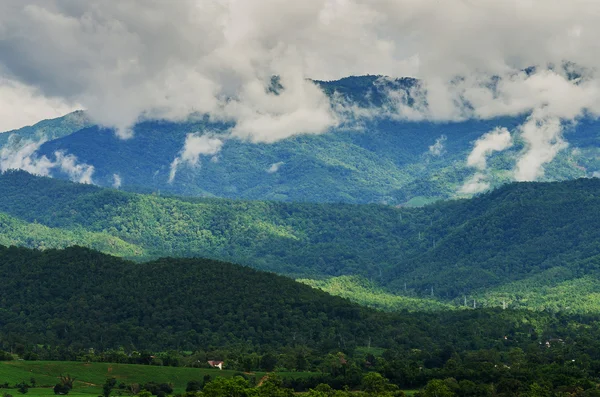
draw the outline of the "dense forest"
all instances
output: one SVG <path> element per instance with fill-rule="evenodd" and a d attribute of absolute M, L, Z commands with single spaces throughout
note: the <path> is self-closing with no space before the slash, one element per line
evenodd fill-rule
<path fill-rule="evenodd" d="M 245 371 L 314 371 L 314 376 L 288 379 L 281 385 L 296 390 L 307 390 L 325 383 L 337 389 L 366 387 L 364 375 L 378 372 L 377 384 L 389 383 L 402 388 L 441 388 L 460 395 L 511 395 L 539 387 L 547 392 L 561 388 L 594 392 L 597 373 L 600 368 L 600 329 L 597 316 L 569 315 L 516 310 L 488 309 L 449 311 L 434 314 L 416 313 L 385 313 L 362 307 L 283 277 L 219 261 L 166 258 L 146 263 L 130 262 L 84 248 L 38 251 L 14 247 L 0 247 L 0 348 L 26 359 L 101 361 L 173 366 L 184 365 L 206 365 L 206 360 L 223 359 L 230 369 Z M 13 357 L 3 352 L 3 361 Z"/>
<path fill-rule="evenodd" d="M 600 218 L 594 215 L 600 210 L 600 179 L 588 179 L 549 183 L 516 183 L 471 199 L 438 203 L 422 208 L 397 208 L 389 206 L 238 201 L 222 199 L 195 199 L 135 194 L 10 171 L 0 176 L 0 211 L 10 215 L 11 221 L 3 221 L 3 242 L 37 248 L 55 248 L 78 244 L 126 257 L 144 259 L 166 256 L 205 257 L 230 261 L 299 278 L 317 280 L 342 276 L 361 276 L 379 290 L 374 292 L 440 300 L 458 307 L 475 304 L 499 307 L 504 305 L 548 310 L 598 311 L 598 256 L 600 252 Z M 567 294 L 553 293 L 569 285 L 581 285 Z M 337 283 L 352 289 L 352 283 Z"/>

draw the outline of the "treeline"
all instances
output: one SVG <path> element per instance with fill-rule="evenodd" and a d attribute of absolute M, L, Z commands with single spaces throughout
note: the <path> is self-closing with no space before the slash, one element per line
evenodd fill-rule
<path fill-rule="evenodd" d="M 355 350 L 353 354 L 341 352 L 321 356 L 311 355 L 303 357 L 303 363 L 297 371 L 311 371 L 311 375 L 301 372 L 296 376 L 289 372 L 295 368 L 283 368 L 278 362 L 279 356 L 268 353 L 261 356 L 255 353 L 237 356 L 233 351 L 225 361 L 226 368 L 239 371 L 234 379 L 219 378 L 220 371 L 188 382 L 186 390 L 188 397 L 212 395 L 213 388 L 238 385 L 239 389 L 251 395 L 270 378 L 277 379 L 277 392 L 308 392 L 312 395 L 331 395 L 345 396 L 346 391 L 361 391 L 373 395 L 402 395 L 401 390 L 419 390 L 421 396 L 508 396 L 523 395 L 562 396 L 566 395 L 585 396 L 597 396 L 600 392 L 598 388 L 600 363 L 597 344 L 587 338 L 592 335 L 587 335 L 577 340 L 554 338 L 543 344 L 532 340 L 527 342 L 525 349 L 514 347 L 514 341 L 506 338 L 504 348 L 485 349 L 469 351 L 457 351 L 450 347 L 431 355 L 415 348 L 409 353 L 391 349 L 375 355 L 364 350 Z M 199 357 L 205 359 L 204 353 L 185 354 L 173 352 L 151 355 L 134 352 L 126 362 L 150 365 L 179 365 L 204 367 L 207 363 L 197 363 Z M 109 380 L 105 385 L 110 393 L 166 396 L 173 393 L 173 387 L 165 383 L 150 382 L 143 384 L 114 383 Z M 262 378 L 253 371 L 267 371 L 286 372 L 286 376 L 280 379 L 275 377 Z M 122 352 L 107 352 L 106 355 L 84 355 L 79 358 L 87 362 L 91 357 L 114 359 Z M 586 346 L 576 346 L 579 342 Z M 218 382 L 207 387 L 213 381 Z"/>

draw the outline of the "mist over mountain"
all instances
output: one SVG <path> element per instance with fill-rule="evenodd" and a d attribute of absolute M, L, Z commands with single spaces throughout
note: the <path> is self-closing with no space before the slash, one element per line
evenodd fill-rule
<path fill-rule="evenodd" d="M 323 134 L 302 135 L 272 142 L 251 142 L 230 137 L 231 125 L 200 116 L 181 122 L 147 120 L 135 125 L 131 139 L 123 140 L 111 130 L 90 123 L 81 112 L 24 129 L 1 134 L 0 169 L 22 169 L 35 173 L 142 192 L 158 192 L 194 196 L 207 196 L 261 200 L 401 204 L 418 205 L 438 199 L 467 196 L 510 182 L 528 173 L 536 180 L 549 181 L 592 176 L 600 170 L 597 145 L 600 123 L 590 117 L 560 128 L 560 141 L 537 144 L 535 148 L 526 140 L 522 127 L 530 115 L 447 121 L 409 120 L 386 113 L 391 103 L 389 89 L 405 90 L 409 105 L 419 81 L 412 79 L 392 80 L 377 76 L 362 76 L 327 82 L 317 82 L 330 98 L 356 107 L 346 123 Z"/>

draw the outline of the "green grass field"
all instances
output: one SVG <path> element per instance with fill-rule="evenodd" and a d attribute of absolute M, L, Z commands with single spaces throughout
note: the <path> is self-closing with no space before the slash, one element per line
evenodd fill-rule
<path fill-rule="evenodd" d="M 75 379 L 74 387 L 68 396 L 97 396 L 101 394 L 103 384 L 107 378 L 112 377 L 116 378 L 118 383 L 123 382 L 127 384 L 137 383 L 142 384 L 152 381 L 159 383 L 173 383 L 174 393 L 183 393 L 189 380 L 202 380 L 205 375 L 230 377 L 240 373 L 236 371 L 201 368 L 167 367 L 125 364 L 69 362 L 27 361 L 10 361 L 8 362 L 0 362 L 0 384 L 7 382 L 11 387 L 22 381 L 29 383 L 31 378 L 35 379 L 36 387 L 30 389 L 26 396 L 30 397 L 43 396 L 53 396 L 53 386 L 59 382 L 59 376 L 68 374 Z M 310 376 L 310 373 L 279 373 L 284 377 L 295 377 Z M 0 390 L 0 396 L 5 392 L 10 394 L 14 397 L 21 395 L 16 389 Z M 258 372 L 249 376 L 256 376 L 258 380 L 266 373 Z M 113 393 L 118 395 L 118 388 Z"/>

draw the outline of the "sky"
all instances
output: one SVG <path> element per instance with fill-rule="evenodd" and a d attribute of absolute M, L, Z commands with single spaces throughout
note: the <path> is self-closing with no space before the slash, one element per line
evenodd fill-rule
<path fill-rule="evenodd" d="M 516 180 L 534 180 L 543 173 L 542 165 L 566 144 L 562 134 L 562 123 L 574 121 L 584 113 L 596 116 L 600 111 L 600 82 L 596 74 L 600 64 L 600 3 L 596 0 L 254 0 L 3 0 L 0 4 L 0 132 L 84 108 L 97 123 L 114 128 L 123 140 L 132 136 L 130 127 L 142 118 L 184 119 L 193 112 L 211 115 L 214 119 L 234 122 L 230 136 L 255 142 L 272 142 L 302 133 L 325 133 L 353 113 L 366 117 L 389 117 L 443 121 L 525 114 L 531 115 L 515 133 L 524 139 L 531 149 L 520 158 L 515 170 Z M 419 78 L 424 82 L 415 107 L 407 108 L 403 93 L 389 91 L 390 104 L 384 109 L 358 109 L 347 103 L 333 103 L 308 78 L 326 80 L 365 74 Z M 285 90 L 277 97 L 265 89 L 274 75 L 280 76 Z M 488 140 L 502 139 L 498 147 L 509 147 L 513 137 L 498 133 L 489 135 Z M 195 158 L 194 149 L 183 148 L 180 162 Z M 479 155 L 489 153 L 490 141 L 478 141 L 484 148 L 474 148 Z M 485 160 L 473 163 L 474 172 L 484 172 Z M 523 73 L 526 67 L 536 67 L 534 74 Z M 219 146 L 214 140 L 204 151 Z M 197 137 L 191 136 L 189 142 L 197 146 Z"/>

